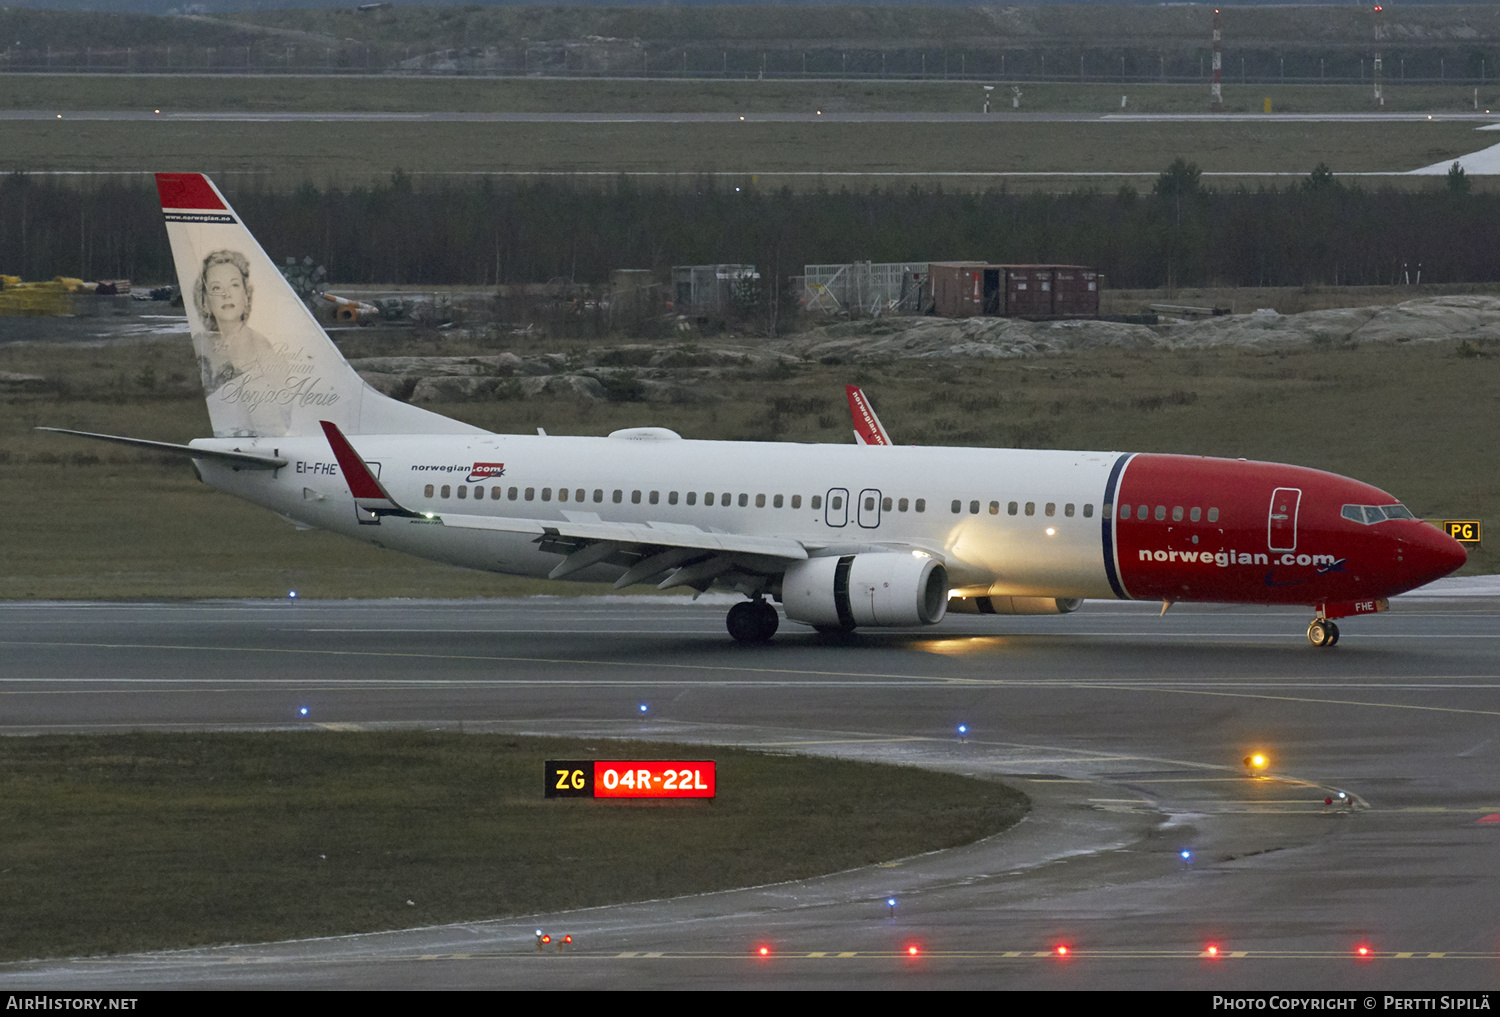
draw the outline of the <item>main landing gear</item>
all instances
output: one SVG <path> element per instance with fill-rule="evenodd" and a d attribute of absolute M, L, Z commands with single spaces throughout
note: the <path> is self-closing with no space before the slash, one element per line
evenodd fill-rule
<path fill-rule="evenodd" d="M 1321 618 L 1315 618 L 1309 625 L 1307 632 L 1307 638 L 1314 647 L 1324 648 L 1336 645 L 1340 635 L 1338 626 L 1332 621 Z"/>
<path fill-rule="evenodd" d="M 737 642 L 749 644 L 762 644 L 770 641 L 778 629 L 779 617 L 775 607 L 763 598 L 735 604 L 729 611 L 726 618 L 726 626 L 729 633 Z"/>

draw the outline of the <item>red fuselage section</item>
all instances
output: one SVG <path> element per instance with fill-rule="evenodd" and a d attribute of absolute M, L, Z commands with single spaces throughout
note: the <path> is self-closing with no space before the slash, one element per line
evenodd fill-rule
<path fill-rule="evenodd" d="M 1113 555 L 1121 594 L 1136 599 L 1312 605 L 1359 605 L 1413 589 L 1453 572 L 1467 560 L 1463 547 L 1434 526 L 1408 516 L 1394 497 L 1368 484 L 1313 469 L 1267 463 L 1173 455 L 1141 454 L 1130 457 L 1119 471 L 1113 501 Z M 1361 514 L 1360 508 L 1389 506 L 1390 518 L 1382 518 L 1386 510 Z M 1350 606 L 1339 613 L 1359 613 L 1369 608 Z"/>

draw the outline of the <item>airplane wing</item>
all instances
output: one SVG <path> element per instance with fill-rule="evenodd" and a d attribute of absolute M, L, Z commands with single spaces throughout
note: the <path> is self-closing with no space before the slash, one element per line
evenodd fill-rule
<path fill-rule="evenodd" d="M 846 394 L 854 424 L 855 434 L 858 443 L 862 445 L 892 445 L 893 443 L 875 413 L 868 399 L 858 386 L 846 385 Z"/>
<path fill-rule="evenodd" d="M 808 549 L 798 541 L 779 537 L 713 532 L 689 524 L 608 522 L 589 512 L 565 512 L 566 522 L 460 514 L 416 512 L 399 505 L 382 486 L 334 423 L 320 422 L 359 509 L 361 522 L 378 524 L 382 516 L 415 518 L 454 528 L 535 534 L 542 551 L 566 555 L 548 576 L 558 580 L 590 566 L 607 563 L 627 569 L 615 583 L 616 589 L 659 578 L 659 589 L 688 585 L 701 591 L 720 578 L 737 571 L 761 574 L 781 572 L 789 562 L 809 558 Z"/>

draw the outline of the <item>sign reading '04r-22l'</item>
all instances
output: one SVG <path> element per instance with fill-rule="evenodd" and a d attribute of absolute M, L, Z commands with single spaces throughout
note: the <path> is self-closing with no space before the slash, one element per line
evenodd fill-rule
<path fill-rule="evenodd" d="M 715 761 L 650 760 L 628 761 L 564 761 L 548 760 L 545 765 L 545 797 L 644 798 L 715 798 Z"/>

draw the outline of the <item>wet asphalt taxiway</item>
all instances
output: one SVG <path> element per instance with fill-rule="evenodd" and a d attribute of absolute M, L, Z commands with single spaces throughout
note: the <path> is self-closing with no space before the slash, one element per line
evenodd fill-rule
<path fill-rule="evenodd" d="M 0 732 L 410 724 L 545 734 L 569 733 L 747 745 L 904 763 L 1002 778 L 1033 797 L 1034 810 L 1016 829 L 968 847 L 796 883 L 552 915 L 300 942 L 0 966 L 0 986 L 15 990 L 183 987 L 530 988 L 557 987 L 831 987 L 1480 989 L 1500 986 L 1500 923 L 1495 872 L 1500 841 L 1500 583 L 1449 579 L 1433 595 L 1398 598 L 1389 614 L 1346 621 L 1337 648 L 1312 650 L 1300 612 L 1243 608 L 1092 603 L 1066 618 L 953 617 L 926 631 L 875 632 L 829 643 L 787 622 L 771 647 L 738 647 L 723 632 L 727 600 L 641 597 L 444 602 L 238 602 L 0 605 Z M 538 926 L 575 936 L 572 953 L 536 952 Z M 1249 777 L 1241 760 L 1255 748 L 1271 754 L 1269 776 Z"/>

